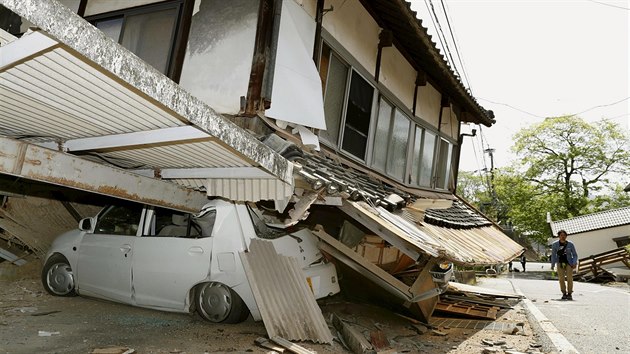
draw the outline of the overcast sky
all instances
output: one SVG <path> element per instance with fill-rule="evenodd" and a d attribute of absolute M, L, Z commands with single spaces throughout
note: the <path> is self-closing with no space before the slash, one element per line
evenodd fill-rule
<path fill-rule="evenodd" d="M 497 123 L 490 127 L 481 127 L 484 146 L 494 148 L 494 167 L 506 166 L 515 156 L 509 151 L 512 144 L 512 137 L 519 129 L 541 121 L 544 117 L 580 113 L 579 116 L 591 122 L 604 118 L 620 123 L 626 130 L 630 125 L 629 58 L 630 54 L 629 33 L 630 0 L 574 0 L 558 1 L 536 0 L 498 0 L 490 1 L 468 0 L 412 0 L 412 6 L 438 46 L 442 48 L 436 29 L 440 27 L 448 41 L 448 47 L 463 81 L 484 108 L 494 111 Z M 460 170 L 473 171 L 491 166 L 487 154 L 484 163 L 479 130 L 476 138 L 465 138 L 460 163 Z M 430 13 L 437 14 L 439 27 L 435 26 Z M 456 47 L 451 40 L 451 29 L 456 39 Z M 448 23 L 444 15 L 444 7 L 448 16 Z"/>

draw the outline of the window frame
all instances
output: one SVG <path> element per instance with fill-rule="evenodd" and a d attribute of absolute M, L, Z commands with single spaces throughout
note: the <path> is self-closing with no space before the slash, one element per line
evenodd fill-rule
<path fill-rule="evenodd" d="M 176 82 L 179 83 L 192 17 L 192 13 L 194 6 L 194 0 L 171 0 L 162 2 L 153 3 L 101 13 L 84 17 L 86 21 L 95 26 L 97 22 L 119 18 L 123 19 L 120 35 L 117 41 L 120 45 L 120 38 L 123 34 L 125 29 L 127 17 L 151 13 L 171 9 L 175 9 L 175 15 L 172 34 L 169 40 L 170 46 L 168 53 L 166 68 L 164 74 Z"/>
<path fill-rule="evenodd" d="M 438 143 L 444 140 L 451 145 L 450 162 L 451 168 L 457 150 L 457 142 L 452 138 L 413 113 L 411 109 L 386 87 L 381 82 L 376 82 L 372 74 L 361 65 L 327 30 L 323 28 L 321 39 L 318 67 L 321 62 L 322 51 L 325 45 L 330 49 L 330 56 L 335 55 L 338 59 L 349 67 L 346 80 L 346 87 L 344 97 L 344 103 L 340 120 L 339 134 L 336 143 L 323 139 L 319 140 L 322 144 L 338 153 L 371 169 L 387 178 L 411 188 L 438 191 L 448 190 L 448 184 L 451 180 L 450 175 L 455 171 L 452 167 L 447 177 L 447 181 L 444 188 L 437 186 L 437 172 L 440 147 Z M 405 171 L 402 180 L 387 173 L 387 163 L 384 171 L 374 166 L 373 159 L 373 152 L 378 115 L 381 97 L 392 106 L 390 125 L 394 123 L 394 116 L 397 109 L 410 121 L 407 142 Z M 343 150 L 341 146 L 345 120 L 352 71 L 356 72 L 374 88 L 370 124 L 365 161 Z M 430 180 L 429 185 L 421 185 L 419 177 L 416 183 L 412 183 L 411 173 L 413 172 L 413 160 L 415 132 L 415 127 L 420 127 L 422 134 L 420 153 L 420 162 L 419 172 L 422 168 L 421 160 L 425 150 L 425 136 L 428 131 L 435 136 L 432 155 Z M 329 80 L 330 69 L 326 74 L 326 86 Z M 388 145 L 391 138 L 391 128 L 388 137 Z M 327 87 L 323 86 L 324 95 Z"/>

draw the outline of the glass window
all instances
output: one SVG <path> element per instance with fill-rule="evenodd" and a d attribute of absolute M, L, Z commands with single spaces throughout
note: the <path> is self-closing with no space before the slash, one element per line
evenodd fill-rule
<path fill-rule="evenodd" d="M 410 183 L 415 185 L 419 184 L 420 172 L 421 155 L 422 141 L 423 130 L 420 126 L 415 126 L 414 138 L 413 153 L 412 165 L 411 174 L 411 178 Z"/>
<path fill-rule="evenodd" d="M 409 135 L 409 130 L 410 120 L 399 110 L 395 110 L 394 123 L 392 129 L 390 142 L 388 152 L 387 174 L 400 180 L 403 180 L 406 169 L 407 146 Z"/>
<path fill-rule="evenodd" d="M 197 224 L 190 214 L 172 210 L 157 207 L 154 208 L 152 226 L 148 236 L 173 237 L 200 237 L 202 233 L 201 227 Z"/>
<path fill-rule="evenodd" d="M 147 6 L 130 10 L 124 10 L 108 14 L 95 16 L 95 18 L 89 19 L 94 25 L 106 34 L 145 61 L 163 73 L 168 74 L 175 37 L 176 25 L 180 10 L 180 2 L 175 2 L 164 6 Z"/>
<path fill-rule="evenodd" d="M 436 188 L 448 189 L 448 185 L 451 168 L 452 146 L 447 140 L 441 139 L 440 145 L 439 155 L 436 178 L 437 176 L 436 184 Z"/>
<path fill-rule="evenodd" d="M 324 109 L 326 125 L 327 130 L 320 133 L 323 139 L 336 146 L 338 142 L 340 125 L 344 102 L 349 67 L 333 54 L 327 46 L 323 46 L 325 50 L 322 56 L 322 60 L 324 63 L 324 58 L 329 58 L 329 62 L 326 66 L 323 62 L 321 69 L 327 71 L 325 73 L 326 78 L 325 82 L 324 101 Z M 325 71 L 322 71 L 323 76 Z M 328 54 L 328 56 L 323 55 Z"/>
<path fill-rule="evenodd" d="M 142 206 L 139 204 L 130 204 L 126 205 L 122 205 L 112 206 L 108 208 L 102 213 L 98 217 L 97 223 L 95 229 L 95 234 L 101 234 L 122 235 L 135 236 L 137 233 L 142 211 Z"/>
<path fill-rule="evenodd" d="M 120 37 L 123 21 L 123 17 L 119 18 L 115 18 L 113 19 L 100 21 L 96 23 L 96 27 L 106 34 L 109 37 L 113 39 L 118 42 L 120 41 Z"/>
<path fill-rule="evenodd" d="M 422 157 L 420 171 L 419 185 L 429 187 L 431 187 L 434 155 L 436 139 L 436 135 L 428 131 L 425 131 L 424 136 L 423 142 Z"/>
<path fill-rule="evenodd" d="M 379 108 L 376 129 L 374 138 L 374 142 L 372 158 L 372 166 L 384 173 L 386 169 L 388 144 L 392 118 L 391 118 L 393 107 L 381 97 L 379 104 Z"/>
<path fill-rule="evenodd" d="M 122 35 L 121 44 L 157 69 L 163 73 L 167 72 L 170 55 L 172 46 L 177 12 L 176 9 L 168 9 L 145 14 L 140 14 L 127 17 Z"/>
<path fill-rule="evenodd" d="M 374 89 L 371 85 L 356 72 L 353 71 L 350 86 L 346 111 L 345 122 L 342 143 L 342 149 L 360 159 L 365 161 L 366 150 L 367 146 Z"/>

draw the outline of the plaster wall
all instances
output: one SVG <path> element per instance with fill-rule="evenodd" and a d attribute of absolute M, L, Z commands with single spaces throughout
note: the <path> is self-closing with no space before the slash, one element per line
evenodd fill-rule
<path fill-rule="evenodd" d="M 331 1 L 326 1 L 325 8 L 329 8 L 332 6 L 334 10 L 326 13 L 323 18 L 323 27 L 359 62 L 362 67 L 370 73 L 373 78 L 376 65 L 376 58 L 380 28 L 374 20 L 361 4 L 358 0 L 333 0 Z"/>
<path fill-rule="evenodd" d="M 393 46 L 382 49 L 381 60 L 381 65 L 379 77 L 379 81 L 386 87 L 410 110 L 412 109 L 415 86 L 415 79 L 417 75 L 416 71 L 399 51 Z"/>
<path fill-rule="evenodd" d="M 418 87 L 418 95 L 416 105 L 416 115 L 423 120 L 435 128 L 437 128 L 439 123 L 439 115 L 441 103 L 441 95 L 429 82 L 424 86 Z"/>
<path fill-rule="evenodd" d="M 456 140 L 458 135 L 459 129 L 459 122 L 452 106 L 443 108 L 442 116 L 442 120 L 441 131 L 444 135 Z"/>
<path fill-rule="evenodd" d="M 616 244 L 612 239 L 625 236 L 630 236 L 630 224 L 621 226 L 597 230 L 576 234 L 569 235 L 568 240 L 572 241 L 575 245 L 579 258 L 583 258 L 618 248 Z"/>

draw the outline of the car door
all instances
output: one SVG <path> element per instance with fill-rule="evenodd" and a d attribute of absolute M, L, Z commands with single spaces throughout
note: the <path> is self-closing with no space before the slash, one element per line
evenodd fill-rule
<path fill-rule="evenodd" d="M 97 218 L 93 232 L 85 234 L 79 246 L 79 256 L 76 274 L 79 292 L 84 295 L 93 296 L 126 303 L 131 303 L 132 297 L 132 277 L 131 268 L 133 256 L 133 251 L 139 228 L 143 208 L 141 204 L 126 203 L 108 207 L 101 212 Z"/>
<path fill-rule="evenodd" d="M 141 237 L 137 238 L 134 249 L 133 262 L 133 286 L 136 305 L 148 307 L 169 309 L 179 311 L 185 310 L 188 291 L 196 284 L 206 279 L 210 268 L 212 241 L 208 230 L 203 231 L 190 220 L 191 215 L 156 207 L 147 212 L 146 222 Z"/>

